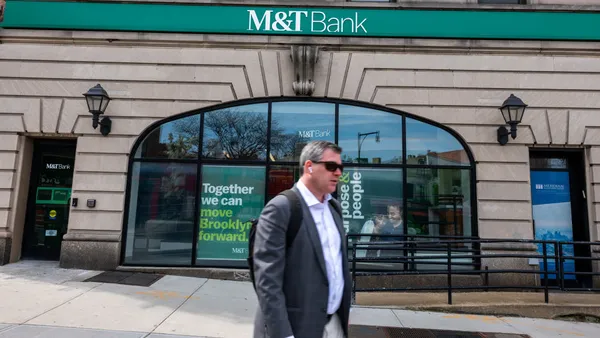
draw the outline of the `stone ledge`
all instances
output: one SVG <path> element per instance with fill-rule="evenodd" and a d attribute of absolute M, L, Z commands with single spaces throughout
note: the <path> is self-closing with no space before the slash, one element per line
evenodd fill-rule
<path fill-rule="evenodd" d="M 171 33 L 99 31 L 43 30 L 16 29 L 0 29 L 0 41 L 7 43 L 16 43 L 65 44 L 79 46 L 114 46 L 126 47 L 133 46 L 156 47 L 205 48 L 245 48 L 252 49 L 287 50 L 291 44 L 318 44 L 323 52 L 343 51 L 366 52 L 380 51 L 385 52 L 439 52 L 454 53 L 477 52 L 506 55 L 516 53 L 532 55 L 576 55 L 580 56 L 598 55 L 600 51 L 600 42 L 511 40 L 444 39 L 406 38 L 374 38 L 352 37 L 250 35 L 233 34 Z"/>
<path fill-rule="evenodd" d="M 501 304 L 495 304 L 493 305 L 476 305 L 472 306 L 464 305 L 441 307 L 431 306 L 433 307 L 423 306 L 407 306 L 406 309 L 417 311 L 447 312 L 463 314 L 490 315 L 498 316 L 535 318 L 552 319 L 556 319 L 563 316 L 568 316 L 576 314 L 584 314 L 589 316 L 600 317 L 600 307 L 593 305 L 539 305 L 529 304 L 525 305 L 519 304 L 511 304 L 507 305 Z"/>
<path fill-rule="evenodd" d="M 448 277 L 444 274 L 438 274 L 434 275 L 406 275 L 384 276 L 356 276 L 356 288 L 379 288 L 390 289 L 394 288 L 429 287 L 447 287 Z M 468 275 L 452 274 L 452 283 L 453 287 L 470 287 L 475 288 L 483 286 L 483 278 L 479 275 Z"/>
<path fill-rule="evenodd" d="M 90 270 L 113 270 L 119 265 L 120 251 L 120 243 L 107 241 L 85 241 L 63 240 L 62 245 L 60 259 L 60 268 L 70 268 Z"/>
<path fill-rule="evenodd" d="M 183 276 L 224 280 L 241 281 L 250 281 L 248 269 L 227 269 L 211 268 L 189 267 L 150 267 L 128 266 L 119 266 L 115 269 L 118 271 L 141 272 Z"/>
<path fill-rule="evenodd" d="M 481 251 L 523 251 L 528 252 L 537 250 L 537 246 L 532 243 L 520 243 L 517 242 L 513 243 L 481 243 L 480 247 Z"/>
<path fill-rule="evenodd" d="M 12 238 L 12 232 L 10 230 L 6 229 L 0 229 L 0 238 Z"/>
<path fill-rule="evenodd" d="M 548 305 L 544 303 L 544 295 L 543 291 L 535 292 L 491 291 L 487 292 L 462 292 L 454 291 L 452 295 L 453 305 L 447 305 L 447 292 L 432 292 L 418 293 L 414 292 L 374 293 L 357 293 L 356 298 L 357 305 L 362 306 L 387 307 L 400 308 L 421 311 L 431 311 L 488 315 L 521 316 L 552 319 L 561 316 L 578 313 L 600 316 L 600 308 L 597 304 L 600 300 L 600 295 L 593 293 L 582 293 L 550 292 Z"/>
<path fill-rule="evenodd" d="M 578 4 L 533 4 L 521 5 L 499 4 L 488 4 L 468 3 L 468 0 L 427 0 L 423 1 L 413 0 L 397 0 L 394 2 L 382 2 L 384 3 L 337 0 L 305 0 L 300 3 L 296 1 L 287 0 L 130 0 L 131 3 L 157 3 L 199 5 L 227 5 L 250 6 L 262 6 L 309 7 L 327 7 L 385 9 L 429 9 L 460 10 L 490 10 L 513 11 L 591 11 L 600 10 L 600 5 Z M 121 2 L 121 0 L 107 0 L 107 2 Z"/>
<path fill-rule="evenodd" d="M 12 238 L 8 237 L 4 238 L 0 238 L 0 266 L 3 265 L 8 264 L 10 260 Z"/>
<path fill-rule="evenodd" d="M 63 240 L 66 241 L 94 242 L 121 242 L 121 232 L 84 232 L 70 231 L 64 235 Z"/>

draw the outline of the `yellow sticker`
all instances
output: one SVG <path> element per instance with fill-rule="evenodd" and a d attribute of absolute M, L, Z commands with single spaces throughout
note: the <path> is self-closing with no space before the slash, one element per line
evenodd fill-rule
<path fill-rule="evenodd" d="M 57 213 L 56 210 L 52 210 L 49 212 L 49 216 L 52 218 L 56 217 Z"/>

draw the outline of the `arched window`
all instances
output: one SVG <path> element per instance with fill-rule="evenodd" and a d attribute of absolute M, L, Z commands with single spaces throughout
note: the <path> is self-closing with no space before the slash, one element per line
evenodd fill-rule
<path fill-rule="evenodd" d="M 246 267 L 249 220 L 258 216 L 267 201 L 296 182 L 300 175 L 298 161 L 303 145 L 313 140 L 326 140 L 338 143 L 343 149 L 342 157 L 346 167 L 336 194 L 342 205 L 345 229 L 350 234 L 370 233 L 375 225 L 381 224 L 401 233 L 423 236 L 476 236 L 473 157 L 461 139 L 448 128 L 399 111 L 342 100 L 278 98 L 238 102 L 186 113 L 156 123 L 146 130 L 133 147 L 127 186 L 127 202 L 124 229 L 123 264 L 148 265 Z"/>

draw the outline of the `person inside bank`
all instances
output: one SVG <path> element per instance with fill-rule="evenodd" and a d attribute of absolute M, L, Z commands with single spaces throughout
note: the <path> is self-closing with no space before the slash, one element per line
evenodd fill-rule
<path fill-rule="evenodd" d="M 400 203 L 394 202 L 395 203 L 388 204 L 386 208 L 387 214 L 383 215 L 379 214 L 375 214 L 371 233 L 371 242 L 405 241 L 407 239 L 404 235 L 403 210 Z M 369 257 L 393 256 L 400 253 L 396 250 L 379 249 L 375 250 L 368 250 L 366 255 Z M 411 234 L 411 230 L 409 227 L 409 234 Z M 398 235 L 396 236 L 389 236 L 391 235 Z"/>

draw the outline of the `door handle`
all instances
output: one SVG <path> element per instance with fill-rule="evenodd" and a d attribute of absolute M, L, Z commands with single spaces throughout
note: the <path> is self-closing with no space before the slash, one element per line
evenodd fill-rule
<path fill-rule="evenodd" d="M 582 190 L 582 193 L 583 199 L 586 199 L 586 195 L 584 190 Z"/>

